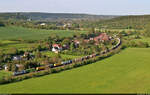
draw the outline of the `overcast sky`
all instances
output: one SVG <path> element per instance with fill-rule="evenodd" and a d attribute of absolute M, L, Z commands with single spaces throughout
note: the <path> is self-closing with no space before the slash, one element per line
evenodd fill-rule
<path fill-rule="evenodd" d="M 146 14 L 150 14 L 150 0 L 1 0 L 0 3 L 0 12 L 41 12 L 58 13 L 85 13 L 92 14 L 109 15 L 129 15 Z"/>

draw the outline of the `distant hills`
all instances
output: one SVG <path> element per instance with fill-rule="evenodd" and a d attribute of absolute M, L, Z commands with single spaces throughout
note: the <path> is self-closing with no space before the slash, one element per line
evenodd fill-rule
<path fill-rule="evenodd" d="M 100 15 L 84 14 L 65 13 L 48 13 L 32 12 L 16 12 L 12 13 L 0 13 L 0 20 L 3 19 L 7 20 L 11 19 L 16 20 L 27 20 L 44 21 L 64 21 L 75 20 L 83 20 L 86 22 L 82 23 L 87 27 L 92 27 L 90 26 L 102 28 L 107 28 L 130 29 L 142 29 L 148 24 L 146 23 L 150 23 L 150 15 L 130 15 L 126 16 L 110 15 Z"/>
<path fill-rule="evenodd" d="M 131 15 L 129 16 L 122 16 L 115 18 L 107 20 L 101 21 L 98 23 L 99 25 L 106 26 L 107 29 L 107 27 L 110 28 L 114 28 L 117 29 L 115 28 L 125 29 L 123 28 L 130 29 L 144 29 L 142 28 L 146 27 L 147 24 L 150 23 L 150 15 Z"/>
<path fill-rule="evenodd" d="M 80 14 L 64 13 L 48 13 L 32 12 L 17 12 L 15 13 L 0 13 L 0 18 L 7 19 L 22 19 L 26 20 L 24 19 L 40 20 L 68 20 L 72 19 L 70 20 L 85 19 L 111 19 L 119 16 L 111 15 L 98 15 L 84 14 Z"/>

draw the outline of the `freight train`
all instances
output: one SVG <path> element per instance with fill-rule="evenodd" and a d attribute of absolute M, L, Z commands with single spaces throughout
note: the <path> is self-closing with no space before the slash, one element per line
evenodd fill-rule
<path fill-rule="evenodd" d="M 120 46 L 121 42 L 122 41 L 118 38 L 117 37 L 118 43 L 110 49 L 102 51 L 103 52 L 97 53 L 96 53 L 89 55 L 79 58 L 77 58 L 73 60 L 64 61 L 59 63 L 50 64 L 45 66 L 42 66 L 30 69 L 19 71 L 21 72 L 14 72 L 13 75 L 15 76 L 24 74 L 37 71 L 44 70 L 48 68 L 48 67 L 51 68 L 59 67 L 60 66 L 69 64 L 74 63 L 81 62 L 88 59 L 93 58 L 97 56 L 102 55 L 117 48 Z"/>

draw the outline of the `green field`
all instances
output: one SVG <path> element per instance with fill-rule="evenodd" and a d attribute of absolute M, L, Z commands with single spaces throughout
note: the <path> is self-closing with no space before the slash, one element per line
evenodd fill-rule
<path fill-rule="evenodd" d="M 0 50 L 4 50 L 2 51 L 7 53 L 11 48 L 17 48 L 19 50 L 26 50 L 30 48 L 30 47 L 34 47 L 38 45 L 39 44 L 33 43 L 20 43 L 16 41 L 8 41 L 6 40 L 1 42 L 4 44 L 1 46 L 0 45 Z"/>
<path fill-rule="evenodd" d="M 80 31 L 64 30 L 52 30 L 36 29 L 32 29 L 20 27 L 10 26 L 8 27 L 0 27 L 0 40 L 6 40 L 17 39 L 32 40 L 37 40 L 46 38 L 53 34 L 55 34 L 61 37 L 64 37 L 73 36 L 73 34 L 78 33 L 84 33 L 87 31 Z"/>
<path fill-rule="evenodd" d="M 144 93 L 149 92 L 150 94 L 150 77 L 149 73 L 150 71 L 149 66 L 150 68 L 150 62 L 149 58 L 150 54 L 150 49 L 142 48 L 129 48 L 127 49 L 122 51 L 118 54 L 115 55 L 111 57 L 95 63 L 77 68 L 70 70 L 69 70 L 55 74 L 47 75 L 42 77 L 25 80 L 20 82 L 3 85 L 0 86 L 0 93 Z"/>
<path fill-rule="evenodd" d="M 35 43 L 21 43 L 17 41 L 11 41 L 14 40 L 39 40 L 44 39 L 48 37 L 53 34 L 55 34 L 59 36 L 60 37 L 68 37 L 72 36 L 77 33 L 85 33 L 88 31 L 81 31 L 65 30 L 52 30 L 36 29 L 32 29 L 20 27 L 12 26 L 8 26 L 10 27 L 0 27 L 0 50 L 4 50 L 2 51 L 7 52 L 10 48 L 14 47 L 20 50 L 25 50 L 29 48 L 30 47 L 38 45 Z"/>
<path fill-rule="evenodd" d="M 80 58 L 81 56 L 68 55 L 64 54 L 60 54 L 60 55 L 62 58 L 63 59 L 69 58 L 70 59 Z M 48 52 L 42 52 L 43 55 L 46 55 L 50 57 L 56 56 L 57 54 L 51 51 L 46 51 Z"/>
<path fill-rule="evenodd" d="M 0 70 L 0 80 L 4 79 L 3 78 L 3 77 L 12 75 L 12 72 L 7 72 L 3 70 Z"/>

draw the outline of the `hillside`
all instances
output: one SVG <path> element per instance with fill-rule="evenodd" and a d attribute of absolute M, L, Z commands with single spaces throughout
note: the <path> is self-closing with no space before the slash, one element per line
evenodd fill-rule
<path fill-rule="evenodd" d="M 33 20 L 59 20 L 64 19 L 62 20 L 66 19 L 64 20 L 75 19 L 110 19 L 115 17 L 117 16 L 105 15 L 96 15 L 84 14 L 80 14 L 64 13 L 42 13 L 38 12 L 40 13 L 36 12 L 21 12 L 19 13 L 0 13 L 0 18 L 9 19 L 9 18 L 20 19 L 29 19 L 29 18 Z"/>
<path fill-rule="evenodd" d="M 49 22 L 56 21 L 61 22 L 65 20 L 65 21 L 74 20 L 82 26 L 86 28 L 91 27 L 103 28 L 116 29 L 144 29 L 144 28 L 149 21 L 150 23 L 150 15 L 133 15 L 125 16 L 107 15 L 98 15 L 82 14 L 64 13 L 49 13 L 31 12 L 22 12 L 18 13 L 0 13 L 0 19 L 11 20 L 9 19 L 20 20 L 26 20 L 30 19 L 38 21 L 51 21 Z M 78 22 L 76 20 L 82 20 Z"/>
<path fill-rule="evenodd" d="M 127 29 L 127 28 L 130 29 L 143 29 L 146 25 L 146 24 L 150 22 L 150 15 L 138 15 L 136 16 L 122 16 L 108 20 L 101 21 L 96 23 L 99 27 L 112 28 Z"/>

